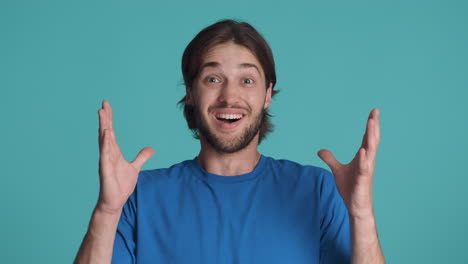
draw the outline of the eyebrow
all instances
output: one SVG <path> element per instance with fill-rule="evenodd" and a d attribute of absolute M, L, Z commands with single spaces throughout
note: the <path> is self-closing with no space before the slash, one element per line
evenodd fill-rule
<path fill-rule="evenodd" d="M 221 68 L 221 64 L 220 63 L 215 61 L 211 61 L 204 64 L 200 67 L 200 72 L 202 72 L 204 68 Z M 257 66 L 257 65 L 250 63 L 242 63 L 238 65 L 238 67 L 243 69 L 246 68 L 254 68 L 261 76 L 261 72 Z"/>

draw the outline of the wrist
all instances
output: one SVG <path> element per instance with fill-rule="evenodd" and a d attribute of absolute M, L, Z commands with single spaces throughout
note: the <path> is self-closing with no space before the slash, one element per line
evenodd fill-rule
<path fill-rule="evenodd" d="M 376 222 L 374 214 L 372 213 L 373 214 L 359 215 L 351 215 L 349 216 L 350 224 L 354 226 L 360 227 L 359 229 L 365 230 L 368 229 L 374 230 L 376 227 Z"/>
<path fill-rule="evenodd" d="M 120 217 L 120 215 L 123 209 L 123 206 L 119 207 L 111 207 L 101 202 L 98 202 L 94 210 L 94 212 L 99 214 L 102 215 L 106 215 L 110 217 L 114 216 L 115 218 L 116 216 Z"/>
<path fill-rule="evenodd" d="M 365 221 L 370 221 L 375 219 L 374 212 L 372 208 L 369 209 L 356 211 L 349 211 L 349 214 L 350 220 L 355 221 L 360 221 L 358 222 Z"/>
<path fill-rule="evenodd" d="M 357 202 L 357 201 L 350 202 L 347 206 L 348 211 L 350 218 L 356 219 L 357 220 L 374 218 L 373 202 L 371 198 L 361 201 Z"/>
<path fill-rule="evenodd" d="M 111 233 L 115 232 L 117 226 L 120 219 L 121 211 L 120 213 L 114 212 L 111 213 L 107 211 L 103 210 L 98 207 L 96 207 L 92 215 L 91 222 L 89 226 L 88 232 L 94 236 L 99 237 L 110 232 Z"/>

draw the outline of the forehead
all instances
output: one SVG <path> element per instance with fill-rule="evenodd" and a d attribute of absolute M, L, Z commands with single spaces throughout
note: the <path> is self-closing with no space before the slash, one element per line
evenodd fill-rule
<path fill-rule="evenodd" d="M 263 71 L 260 63 L 255 55 L 247 48 L 241 45 L 236 44 L 232 42 L 226 42 L 228 43 L 219 44 L 215 46 L 208 50 L 208 51 L 202 59 L 201 68 L 202 70 L 206 66 L 210 66 L 217 65 L 220 67 L 241 67 L 247 65 L 253 65 L 263 76 Z"/>

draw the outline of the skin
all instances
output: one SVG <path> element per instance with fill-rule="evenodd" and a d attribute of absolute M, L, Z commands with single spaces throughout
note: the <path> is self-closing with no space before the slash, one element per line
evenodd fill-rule
<path fill-rule="evenodd" d="M 376 156 L 380 138 L 379 113 L 379 109 L 373 109 L 371 112 L 367 121 L 366 131 L 363 138 L 361 146 L 351 162 L 347 164 L 342 164 L 338 162 L 332 153 L 328 150 L 323 149 L 318 152 L 319 157 L 329 166 L 333 173 L 338 190 L 344 201 L 349 213 L 351 230 L 352 252 L 352 259 L 351 263 L 385 263 L 382 250 L 378 239 L 375 218 L 373 210 L 372 191 L 372 182 L 374 173 Z"/>
<path fill-rule="evenodd" d="M 272 84 L 266 84 L 264 72 L 255 56 L 247 49 L 233 43 L 226 43 L 214 47 L 205 57 L 202 65 L 206 65 L 195 82 L 194 87 L 187 89 L 187 103 L 192 104 L 198 108 L 201 120 L 211 134 L 215 136 L 220 146 L 229 146 L 239 141 L 246 132 L 247 128 L 255 122 L 262 110 L 268 108 L 271 102 Z M 139 172 L 144 164 L 154 153 L 153 148 L 143 148 L 131 163 L 125 160 L 117 143 L 112 123 L 112 107 L 105 100 L 99 110 L 100 182 L 100 192 L 98 202 L 93 213 L 88 230 L 74 263 L 110 263 L 117 226 L 124 205 L 135 188 Z M 321 150 L 318 154 L 328 165 L 334 174 L 338 189 L 349 211 L 352 237 L 352 263 L 384 263 L 383 257 L 376 230 L 372 201 L 372 181 L 375 165 L 375 158 L 380 138 L 378 109 L 374 109 L 370 114 L 362 144 L 355 157 L 350 163 L 345 165 L 338 162 L 329 150 Z M 243 149 L 230 153 L 224 152 L 209 143 L 204 135 L 200 135 L 201 150 L 197 160 L 203 168 L 209 172 L 225 176 L 233 176 L 252 172 L 260 159 L 257 133 Z M 242 113 L 243 117 L 236 126 L 223 125 L 215 118 L 219 113 Z"/>
<path fill-rule="evenodd" d="M 99 120 L 99 139 L 100 157 L 99 164 L 100 190 L 98 202 L 93 212 L 89 227 L 74 263 L 111 263 L 113 246 L 118 223 L 124 205 L 135 188 L 139 172 L 144 163 L 155 153 L 152 148 L 143 148 L 134 160 L 131 163 L 125 160 L 116 141 L 113 125 L 112 109 L 108 101 L 103 101 L 102 108 L 98 110 Z"/>
<path fill-rule="evenodd" d="M 203 66 L 214 62 L 217 66 L 204 67 L 196 81 L 194 89 L 187 89 L 187 103 L 196 105 L 200 110 L 200 117 L 212 134 L 219 138 L 222 144 L 229 144 L 228 142 L 235 141 L 244 134 L 247 127 L 252 125 L 261 113 L 262 109 L 266 109 L 271 103 L 272 84 L 266 85 L 265 80 L 265 75 L 257 59 L 248 49 L 230 42 L 219 45 L 207 53 L 202 63 Z M 244 148 L 233 153 L 225 153 L 218 150 L 209 143 L 204 135 L 200 135 L 201 150 L 198 158 L 199 162 L 204 169 L 212 173 L 225 176 L 241 175 L 253 171 L 260 157 L 257 147 L 258 137 L 258 132 L 251 142 Z M 245 114 L 238 126 L 232 129 L 226 129 L 220 126 L 215 118 L 216 112 L 226 112 L 231 111 L 239 111 Z M 247 67 L 244 65 L 253 65 Z"/>

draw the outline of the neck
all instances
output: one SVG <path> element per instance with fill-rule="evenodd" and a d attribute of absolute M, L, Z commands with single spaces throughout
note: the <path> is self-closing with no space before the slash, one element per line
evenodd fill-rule
<path fill-rule="evenodd" d="M 261 156 L 257 149 L 258 143 L 258 133 L 251 143 L 243 149 L 233 153 L 224 153 L 216 150 L 201 137 L 200 139 L 201 145 L 201 151 L 197 158 L 202 168 L 211 173 L 223 176 L 235 176 L 245 174 L 253 171 L 258 163 Z"/>

